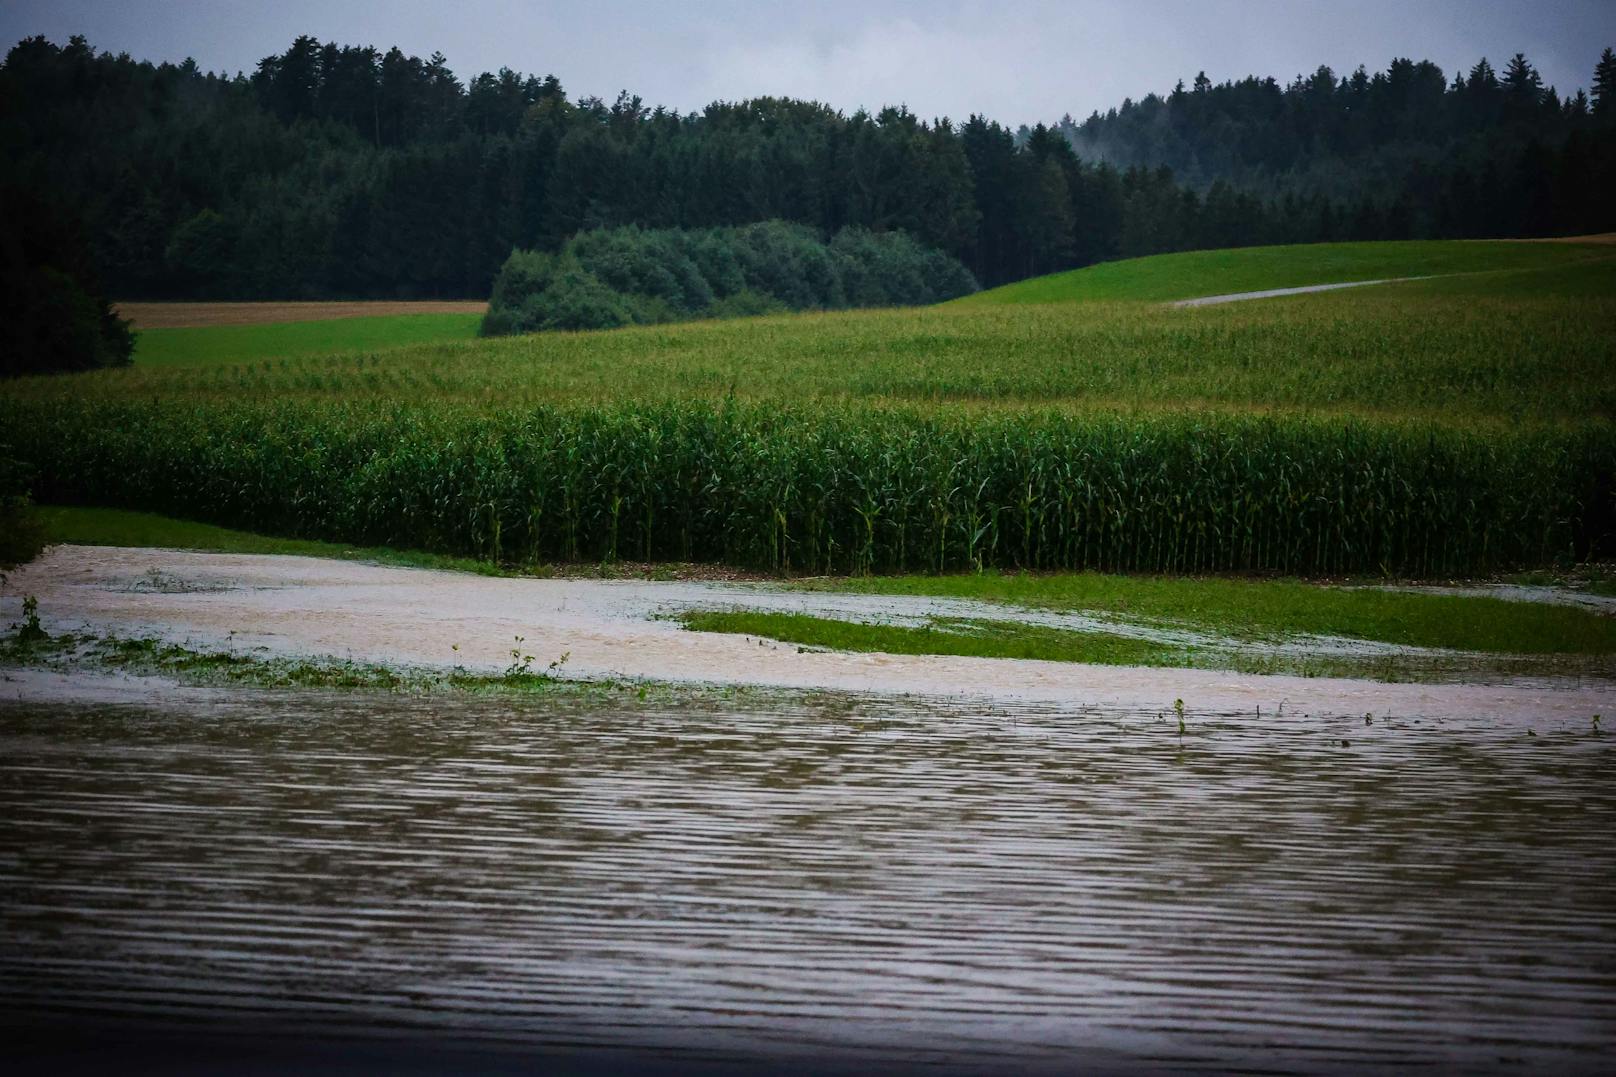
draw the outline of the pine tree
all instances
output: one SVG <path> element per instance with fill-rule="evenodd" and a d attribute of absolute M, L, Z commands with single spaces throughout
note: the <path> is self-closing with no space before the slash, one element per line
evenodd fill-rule
<path fill-rule="evenodd" d="M 1608 46 L 1603 52 L 1596 66 L 1592 86 L 1593 113 L 1598 116 L 1608 116 L 1616 111 L 1616 53 Z"/>
<path fill-rule="evenodd" d="M 1502 83 L 1510 100 L 1519 108 L 1524 109 L 1534 107 L 1542 101 L 1543 87 L 1540 75 L 1522 53 L 1516 53 L 1507 64 Z"/>

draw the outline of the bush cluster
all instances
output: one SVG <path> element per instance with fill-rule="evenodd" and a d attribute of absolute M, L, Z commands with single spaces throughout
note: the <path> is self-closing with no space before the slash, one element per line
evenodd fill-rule
<path fill-rule="evenodd" d="M 487 336 L 550 330 L 595 329 L 712 317 L 741 316 L 779 311 L 930 304 L 976 291 L 977 281 L 956 258 L 924 246 L 903 232 L 874 233 L 861 228 L 844 228 L 827 243 L 810 228 L 774 221 L 738 227 L 648 230 L 632 226 L 581 232 L 556 253 L 514 250 L 496 279 L 482 334 Z"/>

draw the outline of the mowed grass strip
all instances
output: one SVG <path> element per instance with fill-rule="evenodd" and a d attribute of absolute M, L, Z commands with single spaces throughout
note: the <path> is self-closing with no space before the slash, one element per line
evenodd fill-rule
<path fill-rule="evenodd" d="M 317 557 L 413 567 L 462 571 L 485 575 L 503 575 L 498 567 L 488 561 L 382 547 L 365 548 L 315 540 L 282 538 L 131 510 L 46 505 L 36 509 L 44 523 L 48 543 L 96 546 L 139 547 L 230 553 Z"/>
<path fill-rule="evenodd" d="M 1525 243 L 1506 241 L 1399 241 L 1296 245 L 1185 252 L 1109 262 L 1005 285 L 952 301 L 954 306 L 1119 301 L 1161 302 L 1196 297 L 1323 284 L 1415 277 L 1553 268 L 1608 254 L 1608 246 L 1597 242 Z"/>
<path fill-rule="evenodd" d="M 1138 623 L 1179 626 L 1244 641 L 1279 641 L 1308 635 L 1331 636 L 1409 646 L 1501 654 L 1550 655 L 1616 655 L 1616 617 L 1581 607 L 1483 597 L 1321 585 L 1293 580 L 1261 580 L 1108 575 L 1096 573 L 1046 574 L 987 574 L 856 578 L 798 583 L 804 589 L 857 593 L 966 599 L 1032 609 L 1101 615 Z"/>
<path fill-rule="evenodd" d="M 412 345 L 474 340 L 482 315 L 473 313 L 426 313 L 245 325 L 220 325 L 143 329 L 138 332 L 134 361 L 139 368 L 228 364 L 349 353 L 371 353 Z"/>

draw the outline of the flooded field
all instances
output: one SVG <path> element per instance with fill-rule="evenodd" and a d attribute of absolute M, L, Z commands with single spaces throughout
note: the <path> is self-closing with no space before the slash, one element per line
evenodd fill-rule
<path fill-rule="evenodd" d="M 689 705 L 225 692 L 172 705 L 0 702 L 0 998 L 6 1022 L 55 1062 L 108 1038 L 180 1044 L 190 1060 L 247 1057 L 253 1050 L 382 1052 L 426 1066 L 474 1050 L 483 1069 L 541 1054 L 581 1069 L 787 1066 L 856 1070 L 898 1062 L 935 1071 L 1236 1068 L 1315 1071 L 1442 1066 L 1597 1071 L 1616 1036 L 1616 749 L 1587 719 L 1532 723 L 1198 714 L 1148 713 L 825 697 Z"/>

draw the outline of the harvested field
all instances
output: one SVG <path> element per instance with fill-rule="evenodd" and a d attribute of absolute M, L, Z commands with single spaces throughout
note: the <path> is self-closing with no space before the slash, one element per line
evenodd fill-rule
<path fill-rule="evenodd" d="M 117 304 L 118 314 L 133 321 L 136 329 L 153 329 L 256 325 L 419 314 L 481 314 L 488 308 L 485 301 L 452 300 L 447 301 L 225 302 L 131 302 Z"/>

